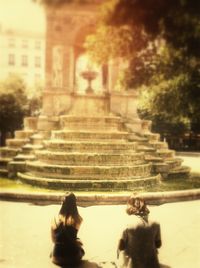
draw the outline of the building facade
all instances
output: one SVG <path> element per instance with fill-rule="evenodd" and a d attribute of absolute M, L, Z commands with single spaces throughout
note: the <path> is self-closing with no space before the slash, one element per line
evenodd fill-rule
<path fill-rule="evenodd" d="M 39 83 L 44 85 L 45 69 L 45 38 L 44 34 L 40 33 L 36 33 L 11 29 L 4 29 L 2 26 L 0 29 L 0 80 L 4 80 L 11 74 L 17 74 L 21 76 L 29 87 Z"/>

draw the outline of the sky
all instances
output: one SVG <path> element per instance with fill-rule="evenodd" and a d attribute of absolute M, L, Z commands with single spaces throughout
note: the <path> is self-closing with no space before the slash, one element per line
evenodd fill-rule
<path fill-rule="evenodd" d="M 0 0 L 0 24 L 2 24 L 3 28 L 7 28 L 9 27 L 17 29 L 34 31 L 35 32 L 44 32 L 45 28 L 45 20 L 44 11 L 42 7 L 38 4 L 35 3 L 31 0 Z"/>

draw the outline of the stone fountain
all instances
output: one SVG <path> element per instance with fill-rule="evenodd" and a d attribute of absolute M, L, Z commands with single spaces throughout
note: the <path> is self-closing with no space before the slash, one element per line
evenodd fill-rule
<path fill-rule="evenodd" d="M 102 67 L 98 73 L 92 70 L 83 71 L 82 76 L 89 82 L 85 94 L 79 94 L 76 90 L 76 77 L 75 73 L 79 56 L 84 53 L 83 44 L 88 33 L 93 31 L 99 8 L 97 2 L 93 1 L 82 6 L 75 4 L 67 4 L 56 10 L 47 7 L 46 72 L 46 87 L 43 94 L 43 105 L 41 114 L 37 117 L 29 117 L 24 119 L 24 129 L 15 131 L 15 138 L 6 140 L 6 147 L 0 149 L 0 173 L 11 178 L 17 178 L 26 183 L 51 188 L 66 190 L 79 190 L 90 191 L 97 190 L 104 191 L 133 190 L 154 185 L 165 179 L 172 179 L 177 176 L 181 177 L 188 176 L 189 169 L 181 165 L 181 160 L 175 157 L 175 152 L 169 149 L 167 143 L 160 141 L 160 135 L 151 131 L 151 122 L 139 119 L 137 112 L 137 92 L 133 91 L 116 90 L 116 82 L 120 68 L 117 60 Z M 99 85 L 100 93 L 96 94 L 90 84 L 99 76 Z"/>
<path fill-rule="evenodd" d="M 96 78 L 97 74 L 97 72 L 90 70 L 85 70 L 87 71 L 83 71 L 81 74 L 82 77 L 88 81 L 88 87 L 87 87 L 85 92 L 88 94 L 93 94 L 94 92 L 94 90 L 93 90 L 91 85 L 93 80 Z"/>

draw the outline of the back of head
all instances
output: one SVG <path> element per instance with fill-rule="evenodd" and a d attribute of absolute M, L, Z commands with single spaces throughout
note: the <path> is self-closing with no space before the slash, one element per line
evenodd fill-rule
<path fill-rule="evenodd" d="M 70 193 L 67 193 L 62 204 L 59 214 L 60 214 L 65 217 L 67 217 L 71 215 L 71 216 L 75 216 L 78 215 L 78 211 L 76 203 L 76 197 L 73 193 L 69 192 Z"/>
<path fill-rule="evenodd" d="M 137 197 L 131 196 L 128 201 L 127 203 L 127 207 L 126 211 L 128 215 L 135 215 L 147 218 L 149 213 L 150 213 L 149 209 L 147 207 L 145 200 L 141 198 Z"/>

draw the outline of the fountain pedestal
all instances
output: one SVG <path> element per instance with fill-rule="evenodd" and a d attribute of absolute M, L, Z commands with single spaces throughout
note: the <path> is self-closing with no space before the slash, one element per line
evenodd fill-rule
<path fill-rule="evenodd" d="M 81 75 L 84 79 L 88 81 L 88 86 L 85 91 L 88 94 L 93 94 L 94 92 L 94 91 L 91 85 L 92 85 L 92 81 L 97 77 L 97 72 L 89 70 L 85 70 L 87 71 L 83 71 L 81 74 Z"/>

